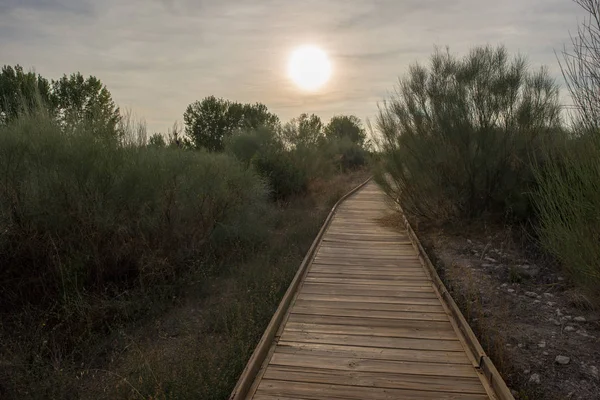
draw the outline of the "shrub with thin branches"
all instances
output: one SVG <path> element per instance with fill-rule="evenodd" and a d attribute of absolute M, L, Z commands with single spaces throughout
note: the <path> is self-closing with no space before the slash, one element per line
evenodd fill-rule
<path fill-rule="evenodd" d="M 215 233 L 219 232 L 219 240 L 228 240 L 244 227 L 245 219 L 257 213 L 266 198 L 266 188 L 254 172 L 245 168 L 232 157 L 176 149 L 122 144 L 117 138 L 92 136 L 84 129 L 67 135 L 47 117 L 32 115 L 22 117 L 7 126 L 0 127 L 0 212 L 0 303 L 3 311 L 12 311 L 28 304 L 48 305 L 87 293 L 115 293 L 133 286 L 147 287 L 176 276 L 189 258 L 209 250 Z"/>
<path fill-rule="evenodd" d="M 520 217 L 527 216 L 531 205 L 527 195 L 533 180 L 529 159 L 531 152 L 536 152 L 541 140 L 555 133 L 560 123 L 557 86 L 544 68 L 536 72 L 529 71 L 525 59 L 518 57 L 510 58 L 505 48 L 477 47 L 461 60 L 447 51 L 435 51 L 428 68 L 417 64 L 410 68 L 408 76 L 401 80 L 394 95 L 382 105 L 376 122 L 380 137 L 382 175 L 378 179 L 390 196 L 401 203 L 408 212 L 419 217 L 442 222 L 458 218 L 470 218 L 489 212 Z"/>
<path fill-rule="evenodd" d="M 536 167 L 536 176 L 539 184 L 533 195 L 539 216 L 538 234 L 546 250 L 558 258 L 566 272 L 589 294 L 593 301 L 600 304 L 600 234 L 598 228 L 600 221 L 600 39 L 600 4 L 595 0 L 574 0 L 588 13 L 588 17 L 581 23 L 577 35 L 572 37 L 572 50 L 563 52 L 562 70 L 575 105 L 575 111 L 572 116 L 573 127 L 572 134 L 568 136 L 558 148 L 550 147 L 548 161 Z"/>

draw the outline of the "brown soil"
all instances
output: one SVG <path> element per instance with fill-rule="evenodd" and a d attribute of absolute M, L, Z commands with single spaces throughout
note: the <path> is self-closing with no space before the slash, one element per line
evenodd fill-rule
<path fill-rule="evenodd" d="M 516 241 L 512 232 L 506 227 L 462 227 L 460 231 L 420 226 L 417 233 L 439 273 L 476 333 L 489 356 L 493 359 L 517 399 L 600 399 L 600 313 L 558 270 L 556 263 L 525 245 L 528 241 Z"/>

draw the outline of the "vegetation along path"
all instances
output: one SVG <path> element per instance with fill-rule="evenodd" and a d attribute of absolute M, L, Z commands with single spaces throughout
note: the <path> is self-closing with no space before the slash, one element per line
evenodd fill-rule
<path fill-rule="evenodd" d="M 369 182 L 340 202 L 327 220 L 234 390 L 231 399 L 253 398 L 257 400 L 282 399 L 512 399 L 510 392 L 487 357 L 428 262 L 409 225 L 403 233 L 384 227 L 379 221 L 387 211 L 385 196 L 375 183 Z"/>

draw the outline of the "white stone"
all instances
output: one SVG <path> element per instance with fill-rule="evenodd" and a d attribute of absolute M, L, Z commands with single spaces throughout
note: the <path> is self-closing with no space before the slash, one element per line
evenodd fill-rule
<path fill-rule="evenodd" d="M 541 383 L 541 380 L 539 374 L 535 373 L 530 376 L 529 381 L 530 383 L 539 384 Z"/>
<path fill-rule="evenodd" d="M 556 355 L 555 362 L 562 365 L 564 365 L 569 364 L 570 360 L 570 358 L 565 356 L 559 355 L 557 357 Z"/>
<path fill-rule="evenodd" d="M 586 318 L 582 316 L 577 316 L 579 317 L 575 317 L 574 320 L 576 322 L 586 322 Z"/>
<path fill-rule="evenodd" d="M 543 348 L 547 347 L 546 346 L 546 342 L 545 341 L 541 341 L 538 343 L 538 347 Z"/>

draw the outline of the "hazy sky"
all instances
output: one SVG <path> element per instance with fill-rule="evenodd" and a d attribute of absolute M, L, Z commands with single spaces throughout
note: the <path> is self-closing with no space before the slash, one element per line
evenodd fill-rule
<path fill-rule="evenodd" d="M 450 50 L 462 54 L 475 45 L 504 43 L 511 52 L 527 55 L 532 66 L 547 64 L 555 77 L 560 75 L 554 50 L 561 50 L 583 15 L 577 5 L 570 0 L 213 0 L 0 0 L 0 64 L 20 64 L 50 78 L 77 71 L 100 78 L 107 85 L 119 106 L 131 108 L 137 116 L 145 118 L 151 131 L 164 131 L 181 117 L 188 104 L 211 94 L 242 102 L 263 102 L 285 121 L 303 112 L 318 113 L 324 120 L 338 113 L 352 113 L 364 119 L 375 114 L 377 106 L 414 61 L 427 61 L 435 46 L 450 46 Z M 322 47 L 330 56 L 334 69 L 331 81 L 317 94 L 307 94 L 297 89 L 286 77 L 287 58 L 294 47 L 304 44 L 314 44 Z"/>

